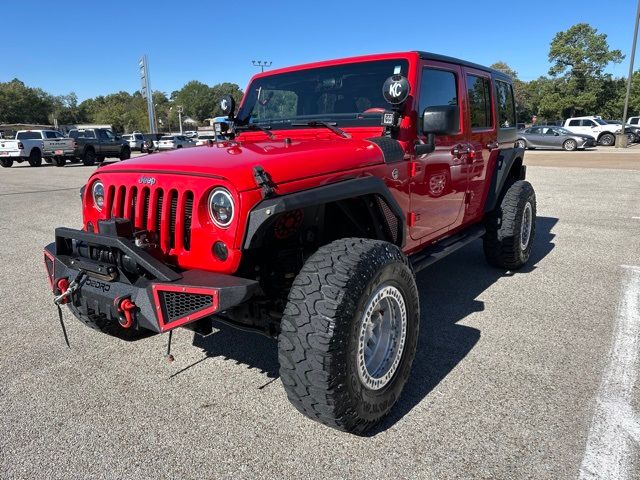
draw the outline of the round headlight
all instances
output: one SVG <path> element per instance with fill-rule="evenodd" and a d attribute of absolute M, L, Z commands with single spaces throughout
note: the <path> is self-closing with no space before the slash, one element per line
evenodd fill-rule
<path fill-rule="evenodd" d="M 98 181 L 93 184 L 92 189 L 93 202 L 96 209 L 101 211 L 104 203 L 104 187 L 102 182 Z"/>
<path fill-rule="evenodd" d="M 212 220 L 215 224 L 221 227 L 228 227 L 233 220 L 234 212 L 234 208 L 233 199 L 229 191 L 220 187 L 213 190 L 209 196 L 209 213 Z"/>

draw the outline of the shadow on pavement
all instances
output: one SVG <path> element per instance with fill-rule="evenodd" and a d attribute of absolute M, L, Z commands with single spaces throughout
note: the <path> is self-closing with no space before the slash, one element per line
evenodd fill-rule
<path fill-rule="evenodd" d="M 545 258 L 554 247 L 552 241 L 555 236 L 551 231 L 558 221 L 555 217 L 537 217 L 536 236 L 529 264 L 518 272 L 505 272 L 490 266 L 485 262 L 481 241 L 477 241 L 437 263 L 420 273 L 417 278 L 421 304 L 421 322 L 418 348 L 411 375 L 398 402 L 385 420 L 367 435 L 373 436 L 391 427 L 427 396 L 465 357 L 474 347 L 481 336 L 481 330 L 457 323 L 473 313 L 485 310 L 484 303 L 476 298 L 500 278 L 533 271 L 541 260 Z M 194 335 L 193 345 L 202 349 L 207 356 L 173 375 L 179 374 L 210 357 L 222 357 L 250 367 L 260 369 L 270 379 L 278 379 L 277 343 L 268 338 L 223 326 L 223 329 L 207 337 Z"/>

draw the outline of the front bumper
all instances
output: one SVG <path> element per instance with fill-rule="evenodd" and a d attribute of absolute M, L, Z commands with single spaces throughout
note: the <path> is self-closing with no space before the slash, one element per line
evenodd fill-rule
<path fill-rule="evenodd" d="M 85 275 L 80 287 L 70 298 L 69 305 L 76 316 L 103 316 L 128 328 L 142 329 L 157 333 L 162 333 L 234 307 L 248 300 L 254 293 L 258 284 L 253 280 L 199 270 L 176 272 L 141 248 L 131 239 L 115 235 L 98 234 L 65 228 L 57 228 L 55 241 L 44 248 L 44 258 L 47 275 L 54 295 L 62 293 L 60 286 L 75 279 L 81 270 Z M 132 322 L 126 321 L 121 302 L 127 299 L 135 305 L 130 314 Z M 112 253 L 101 255 L 90 254 L 98 251 Z"/>

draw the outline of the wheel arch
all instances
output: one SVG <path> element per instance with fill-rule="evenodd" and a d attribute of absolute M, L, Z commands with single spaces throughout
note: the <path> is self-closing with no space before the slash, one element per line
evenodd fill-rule
<path fill-rule="evenodd" d="M 509 184 L 508 180 L 524 180 L 526 177 L 526 167 L 523 163 L 524 153 L 524 149 L 514 148 L 510 149 L 505 149 L 501 150 L 496 161 L 496 165 L 493 172 L 489 189 L 484 209 L 485 213 L 492 211 L 495 207 L 506 185 Z"/>
<path fill-rule="evenodd" d="M 268 231 L 273 227 L 278 216 L 287 212 L 316 208 L 320 206 L 336 205 L 340 206 L 349 201 L 356 200 L 363 200 L 363 205 L 371 215 L 368 219 L 361 219 L 363 224 L 368 223 L 373 229 L 374 235 L 370 238 L 385 240 L 402 247 L 405 243 L 405 219 L 401 208 L 382 179 L 375 177 L 360 177 L 285 195 L 265 199 L 253 208 L 249 215 L 242 248 L 246 250 L 257 248 L 262 246 Z"/>

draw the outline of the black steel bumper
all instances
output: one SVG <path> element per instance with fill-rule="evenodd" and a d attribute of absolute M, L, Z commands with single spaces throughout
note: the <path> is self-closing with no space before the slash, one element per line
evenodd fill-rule
<path fill-rule="evenodd" d="M 102 316 L 118 322 L 126 328 L 143 329 L 159 333 L 188 324 L 243 303 L 253 295 L 258 285 L 256 281 L 227 275 L 197 270 L 176 272 L 135 244 L 132 239 L 115 235 L 106 235 L 65 228 L 57 228 L 55 241 L 44 248 L 45 267 L 53 293 L 59 296 L 66 282 L 70 282 L 83 272 L 81 287 L 69 298 L 69 305 L 76 316 Z M 127 315 L 132 321 L 128 326 L 122 306 L 127 299 L 135 305 Z"/>

